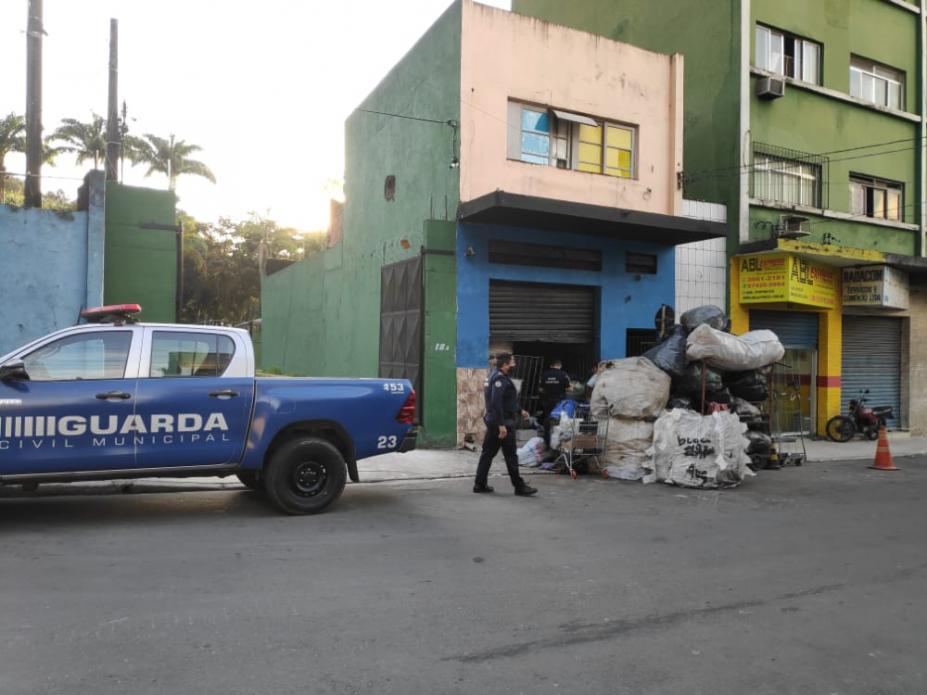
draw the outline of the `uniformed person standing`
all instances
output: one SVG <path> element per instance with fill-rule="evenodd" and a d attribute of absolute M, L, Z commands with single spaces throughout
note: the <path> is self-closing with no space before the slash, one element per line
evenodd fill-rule
<path fill-rule="evenodd" d="M 541 390 L 540 406 L 543 412 L 541 421 L 544 428 L 545 442 L 549 447 L 550 441 L 550 413 L 563 399 L 571 383 L 569 375 L 562 368 L 562 362 L 558 359 L 551 361 L 547 370 L 542 374 L 540 386 Z"/>
<path fill-rule="evenodd" d="M 485 409 L 484 420 L 487 430 L 484 440 L 473 489 L 474 493 L 484 493 L 493 492 L 494 488 L 488 485 L 488 475 L 493 459 L 501 447 L 504 456 L 507 469 L 515 490 L 515 495 L 527 496 L 535 494 L 538 490 L 526 484 L 519 474 L 515 430 L 516 422 L 520 409 L 518 404 L 516 387 L 508 375 L 515 366 L 515 360 L 511 354 L 501 353 L 495 359 L 496 368 L 491 374 L 484 387 Z"/>

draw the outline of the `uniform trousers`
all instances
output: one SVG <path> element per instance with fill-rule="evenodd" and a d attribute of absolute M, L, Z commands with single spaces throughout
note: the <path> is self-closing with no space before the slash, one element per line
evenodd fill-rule
<path fill-rule="evenodd" d="M 525 484 L 519 473 L 515 431 L 514 427 L 507 428 L 507 435 L 505 439 L 499 439 L 499 425 L 487 425 L 487 431 L 483 442 L 481 454 L 477 468 L 475 482 L 476 486 L 486 486 L 489 472 L 493 459 L 501 448 L 503 453 L 508 473 L 516 490 L 522 488 Z"/>

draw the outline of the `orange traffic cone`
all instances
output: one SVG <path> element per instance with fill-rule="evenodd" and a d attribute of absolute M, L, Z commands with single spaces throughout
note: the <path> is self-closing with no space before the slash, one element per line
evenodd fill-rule
<path fill-rule="evenodd" d="M 879 433 L 878 443 L 875 456 L 874 464 L 868 467 L 877 470 L 890 471 L 901 470 L 893 464 L 892 456 L 890 450 L 884 425 L 881 425 Z"/>

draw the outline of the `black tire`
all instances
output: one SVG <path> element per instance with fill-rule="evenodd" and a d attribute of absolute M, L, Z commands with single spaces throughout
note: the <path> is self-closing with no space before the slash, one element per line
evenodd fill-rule
<path fill-rule="evenodd" d="M 244 470 L 237 473 L 236 476 L 243 485 L 252 490 L 263 492 L 265 489 L 264 480 L 260 475 L 258 471 L 248 470 Z"/>
<path fill-rule="evenodd" d="M 309 437 L 290 440 L 282 445 L 265 467 L 264 478 L 266 491 L 270 499 L 278 509 L 288 514 L 299 515 L 319 513 L 339 498 L 346 484 L 347 470 L 345 461 L 339 450 L 327 440 Z"/>
<path fill-rule="evenodd" d="M 879 435 L 879 428 L 870 426 L 870 427 L 866 429 L 865 433 L 866 437 L 869 441 L 874 441 L 878 439 Z"/>
<path fill-rule="evenodd" d="M 834 442 L 843 443 L 848 442 L 855 435 L 856 431 L 854 423 L 849 417 L 843 415 L 839 415 L 830 419 L 827 423 L 825 430 L 827 437 Z"/>

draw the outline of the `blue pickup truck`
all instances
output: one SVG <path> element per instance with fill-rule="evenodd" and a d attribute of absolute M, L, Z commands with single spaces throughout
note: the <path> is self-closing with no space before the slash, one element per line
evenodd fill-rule
<path fill-rule="evenodd" d="M 415 448 L 416 395 L 408 380 L 255 377 L 254 351 L 247 331 L 226 327 L 139 323 L 132 320 L 138 305 L 121 305 L 82 312 L 88 322 L 42 337 L 0 358 L 0 485 L 18 484 L 30 489 L 41 483 L 148 477 L 237 476 L 245 486 L 264 491 L 276 507 L 289 515 L 322 512 L 342 494 L 348 476 L 358 482 L 357 460 L 381 454 Z"/>

